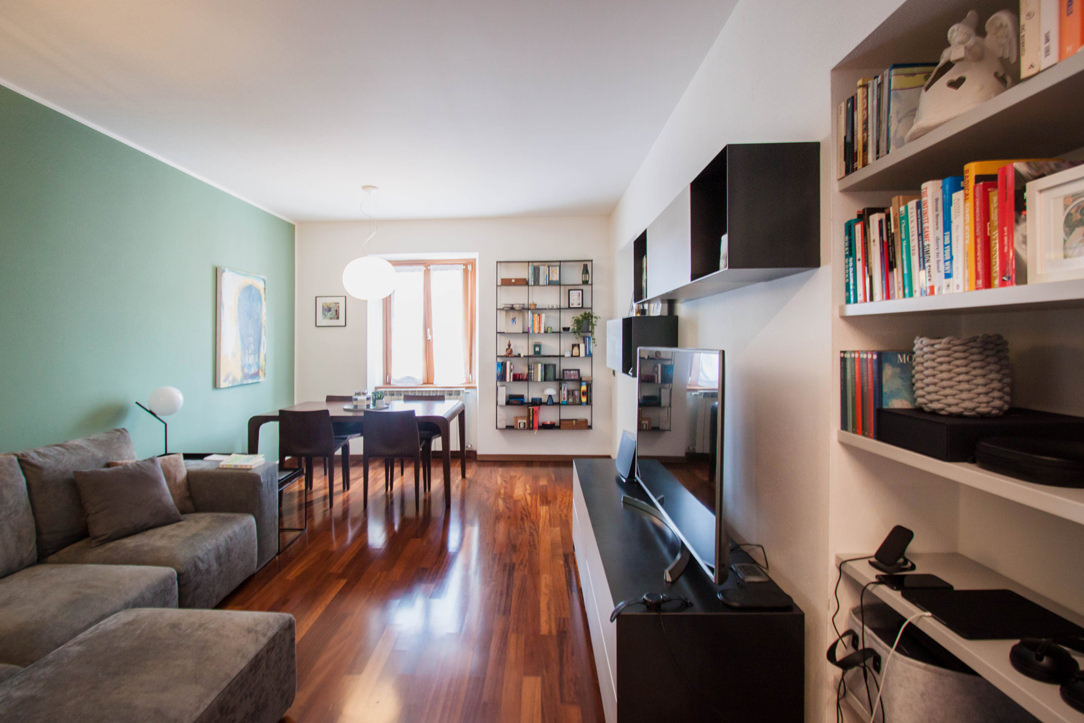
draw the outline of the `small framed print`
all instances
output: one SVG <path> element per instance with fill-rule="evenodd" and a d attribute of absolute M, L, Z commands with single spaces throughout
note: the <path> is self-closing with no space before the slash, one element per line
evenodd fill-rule
<path fill-rule="evenodd" d="M 548 273 L 549 283 L 553 285 L 560 285 L 560 264 L 550 264 Z"/>
<path fill-rule="evenodd" d="M 317 296 L 315 303 L 315 326 L 320 327 L 346 327 L 346 296 Z"/>
<path fill-rule="evenodd" d="M 567 369 L 562 369 L 562 381 L 580 381 L 580 370 L 576 368 L 569 368 Z"/>
<path fill-rule="evenodd" d="M 541 343 L 533 343 L 533 355 L 538 356 L 542 354 L 542 347 Z"/>
<path fill-rule="evenodd" d="M 568 294 L 568 308 L 583 308 L 583 289 L 569 289 Z"/>
<path fill-rule="evenodd" d="M 571 346 L 571 357 L 580 357 L 580 343 L 573 343 Z"/>
<path fill-rule="evenodd" d="M 1027 183 L 1027 283 L 1037 283 L 1084 278 L 1084 165 L 1080 165 Z"/>

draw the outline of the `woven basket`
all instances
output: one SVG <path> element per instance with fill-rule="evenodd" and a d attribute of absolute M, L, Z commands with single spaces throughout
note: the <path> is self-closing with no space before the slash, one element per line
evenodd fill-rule
<path fill-rule="evenodd" d="M 915 337 L 913 382 L 916 406 L 925 411 L 946 415 L 971 416 L 1000 416 L 1010 407 L 1012 383 L 1007 341 L 999 334 L 986 334 L 967 338 L 946 337 L 940 338 Z"/>

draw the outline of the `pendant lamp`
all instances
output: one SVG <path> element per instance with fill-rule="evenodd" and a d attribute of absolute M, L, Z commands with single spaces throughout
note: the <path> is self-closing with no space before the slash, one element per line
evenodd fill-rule
<path fill-rule="evenodd" d="M 353 259 L 345 267 L 342 276 L 343 285 L 348 295 L 361 300 L 370 301 L 382 299 L 392 293 L 395 284 L 394 267 L 385 259 L 370 255 Z M 366 185 L 361 188 L 366 193 L 366 203 L 363 203 L 362 213 L 372 222 L 372 218 L 364 207 L 371 201 L 373 191 L 379 190 L 377 186 Z M 362 244 L 363 248 L 375 235 L 377 230 L 374 226 Z"/>

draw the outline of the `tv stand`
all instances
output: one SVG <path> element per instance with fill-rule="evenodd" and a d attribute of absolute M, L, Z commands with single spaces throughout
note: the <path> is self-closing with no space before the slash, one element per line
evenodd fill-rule
<path fill-rule="evenodd" d="M 665 583 L 674 583 L 683 573 L 691 559 L 691 554 L 687 546 L 679 538 L 678 542 L 680 549 L 676 556 L 663 572 L 663 579 Z M 626 494 L 621 497 L 622 505 L 639 511 L 648 515 L 671 533 L 675 539 L 678 536 L 652 503 L 633 497 Z"/>
<path fill-rule="evenodd" d="M 804 615 L 796 605 L 780 610 L 726 607 L 717 597 L 719 590 L 695 565 L 673 583 L 663 583 L 657 574 L 674 556 L 674 536 L 633 504 L 622 503 L 622 496 L 647 502 L 641 489 L 615 480 L 613 459 L 578 459 L 574 461 L 572 533 L 578 574 L 607 723 L 670 720 L 721 720 L 796 721 L 804 717 Z M 647 592 L 665 592 L 688 599 L 693 605 L 683 612 L 652 612 L 627 608 L 611 623 L 608 616 L 619 601 L 638 598 Z M 721 590 L 754 590 L 757 583 L 742 586 L 733 574 Z M 752 560 L 742 551 L 732 551 L 732 559 L 743 562 Z"/>

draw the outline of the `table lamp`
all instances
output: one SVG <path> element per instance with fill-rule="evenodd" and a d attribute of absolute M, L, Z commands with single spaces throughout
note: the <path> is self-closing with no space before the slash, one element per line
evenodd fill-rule
<path fill-rule="evenodd" d="M 547 404 L 554 405 L 554 397 L 557 393 L 556 389 L 552 387 L 549 387 L 544 390 L 544 394 L 547 395 Z"/>
<path fill-rule="evenodd" d="M 171 386 L 162 386 L 152 392 L 146 405 L 136 401 L 136 405 L 148 413 L 164 425 L 164 454 L 168 454 L 168 425 L 162 417 L 171 415 L 179 411 L 183 404 L 183 396 L 179 389 Z"/>

